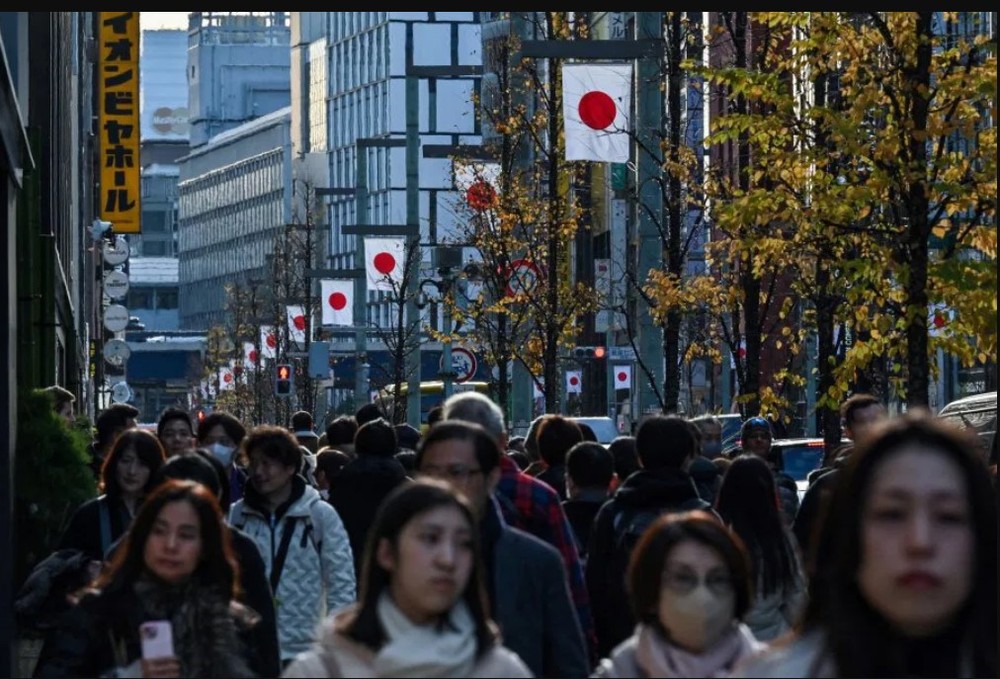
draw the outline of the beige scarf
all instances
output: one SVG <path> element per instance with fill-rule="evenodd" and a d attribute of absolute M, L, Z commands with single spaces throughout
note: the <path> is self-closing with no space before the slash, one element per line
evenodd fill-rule
<path fill-rule="evenodd" d="M 382 593 L 377 604 L 378 617 L 386 633 L 387 641 L 375 656 L 374 666 L 377 677 L 466 677 L 471 674 L 476 658 L 476 639 L 474 622 L 463 599 L 451 609 L 444 624 L 417 625 L 410 621 L 392 600 L 388 591 Z"/>

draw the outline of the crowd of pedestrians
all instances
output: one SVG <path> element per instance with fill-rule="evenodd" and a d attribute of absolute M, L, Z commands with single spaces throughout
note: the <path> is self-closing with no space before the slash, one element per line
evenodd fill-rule
<path fill-rule="evenodd" d="M 848 444 L 827 455 L 803 496 L 771 451 L 774 431 L 766 418 L 745 420 L 738 449 L 724 454 L 718 420 L 652 415 L 606 447 L 570 417 L 548 414 L 534 420 L 525 437 L 510 438 L 502 410 L 482 393 L 461 392 L 436 409 L 426 431 L 389 423 L 371 403 L 317 431 L 309 412 L 295 413 L 288 429 L 265 424 L 249 428 L 228 412 L 214 412 L 197 422 L 184 409 L 165 409 L 153 433 L 135 427 L 136 409 L 118 404 L 98 415 L 90 456 L 101 494 L 77 508 L 67 522 L 59 549 L 90 564 L 85 586 L 72 592 L 47 634 L 33 676 L 240 677 L 964 677 L 997 676 L 997 501 L 995 472 L 967 433 L 919 409 L 891 418 L 876 397 L 856 393 L 840 410 Z M 169 652 L 147 650 L 152 620 L 169 630 Z M 53 390 L 53 405 L 72 418 L 72 400 Z M 36 599 L 40 575 L 24 585 Z"/>

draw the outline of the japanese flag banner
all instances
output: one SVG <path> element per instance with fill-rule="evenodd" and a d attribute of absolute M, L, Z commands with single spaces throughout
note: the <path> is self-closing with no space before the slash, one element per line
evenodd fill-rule
<path fill-rule="evenodd" d="M 496 206 L 498 199 L 500 168 L 499 163 L 492 163 L 472 162 L 474 163 L 456 164 L 454 168 L 455 189 L 460 192 L 461 199 L 473 212 L 483 212 Z"/>
<path fill-rule="evenodd" d="M 563 65 L 563 107 L 566 160 L 582 160 L 623 163 L 629 161 L 630 141 L 630 126 L 629 113 L 631 108 L 632 64 L 615 64 L 575 63 Z"/>
<path fill-rule="evenodd" d="M 220 367 L 218 371 L 218 382 L 219 386 L 218 389 L 220 392 L 230 390 L 235 388 L 235 378 L 232 369 L 229 367 Z"/>
<path fill-rule="evenodd" d="M 566 371 L 566 388 L 567 394 L 578 394 L 582 393 L 582 371 L 576 370 L 578 371 Z"/>
<path fill-rule="evenodd" d="M 353 325 L 354 285 L 354 280 L 321 280 L 322 325 L 334 325 L 349 326 Z"/>
<path fill-rule="evenodd" d="M 538 399 L 544 397 L 544 378 L 540 377 L 537 380 L 533 379 L 532 381 L 533 395 L 533 399 Z"/>
<path fill-rule="evenodd" d="M 273 326 L 261 326 L 260 332 L 261 334 L 260 344 L 261 350 L 261 357 L 272 359 L 276 358 L 278 345 L 276 333 Z"/>
<path fill-rule="evenodd" d="M 288 305 L 286 308 L 288 323 L 288 328 L 289 336 L 294 343 L 301 345 L 305 344 L 306 334 L 306 322 L 303 307 L 299 305 Z"/>
<path fill-rule="evenodd" d="M 405 261 L 405 240 L 401 237 L 396 238 L 366 237 L 364 242 L 368 290 L 373 290 L 389 292 L 398 291 L 403 280 Z"/>
<path fill-rule="evenodd" d="M 261 362 L 261 356 L 253 342 L 244 342 L 244 365 L 247 370 L 255 371 L 259 369 Z"/>
<path fill-rule="evenodd" d="M 616 390 L 623 389 L 631 389 L 632 383 L 632 365 L 617 365 L 613 367 L 614 373 L 614 387 Z"/>

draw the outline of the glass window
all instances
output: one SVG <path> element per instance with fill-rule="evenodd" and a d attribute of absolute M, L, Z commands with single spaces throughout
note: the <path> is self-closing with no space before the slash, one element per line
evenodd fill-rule
<path fill-rule="evenodd" d="M 129 292 L 127 298 L 127 305 L 129 309 L 151 309 L 153 296 L 151 289 L 133 288 Z"/>
<path fill-rule="evenodd" d="M 178 294 L 176 290 L 159 290 L 157 296 L 157 309 L 178 309 Z"/>

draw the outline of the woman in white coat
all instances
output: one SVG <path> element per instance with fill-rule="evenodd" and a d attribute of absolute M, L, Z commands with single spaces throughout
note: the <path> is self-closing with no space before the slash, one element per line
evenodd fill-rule
<path fill-rule="evenodd" d="M 518 656 L 501 645 L 496 626 L 490 621 L 480 556 L 477 524 L 468 501 L 443 482 L 424 480 L 398 487 L 380 506 L 369 534 L 362 566 L 360 601 L 337 612 L 323 624 L 319 640 L 312 650 L 299 655 L 285 671 L 283 677 L 528 677 L 533 676 Z"/>

